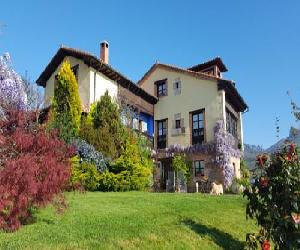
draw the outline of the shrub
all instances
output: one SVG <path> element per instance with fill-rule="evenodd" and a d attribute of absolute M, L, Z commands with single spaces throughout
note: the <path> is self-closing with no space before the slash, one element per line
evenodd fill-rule
<path fill-rule="evenodd" d="M 77 81 L 74 74 L 68 61 L 65 61 L 62 65 L 57 77 L 56 85 L 54 91 L 54 96 L 52 101 L 51 120 L 51 126 L 59 130 L 61 138 L 68 142 L 74 137 L 76 137 L 78 134 L 80 126 L 81 110 L 81 103 L 79 94 Z"/>
<path fill-rule="evenodd" d="M 122 188 L 118 187 L 121 191 L 130 190 L 144 190 L 150 187 L 152 178 L 153 165 L 144 165 L 145 160 L 139 149 L 137 137 L 129 130 L 126 130 L 126 133 L 123 145 L 122 145 L 120 157 L 113 162 L 112 168 L 112 172 L 119 174 L 118 178 L 119 178 Z"/>
<path fill-rule="evenodd" d="M 100 173 L 99 182 L 99 190 L 107 192 L 112 191 L 119 191 L 118 187 L 118 183 L 119 181 L 117 175 L 108 171 L 106 171 L 101 174 Z"/>
<path fill-rule="evenodd" d="M 86 162 L 80 162 L 78 158 L 79 157 L 75 157 L 78 159 L 73 159 L 72 168 L 71 183 L 72 181 L 73 186 L 78 186 L 78 185 L 86 190 L 91 191 L 95 191 L 98 189 L 99 185 L 100 175 L 98 171 L 96 166 L 92 163 Z"/>
<path fill-rule="evenodd" d="M 17 229 L 31 217 L 33 208 L 37 208 L 45 205 L 52 201 L 59 195 L 61 195 L 70 178 L 70 163 L 69 158 L 73 153 L 71 148 L 62 141 L 58 139 L 57 134 L 53 131 L 49 134 L 32 122 L 30 114 L 23 112 L 10 112 L 7 120 L 0 121 L 0 194 L 0 228 L 9 231 L 13 231 Z M 63 199 L 59 199 L 59 204 L 64 204 Z"/>
<path fill-rule="evenodd" d="M 249 248 L 253 248 L 257 247 L 257 240 L 262 245 L 267 246 L 270 239 L 274 242 L 276 248 L 283 249 L 300 249 L 300 171 L 299 154 L 297 149 L 292 143 L 270 158 L 266 155 L 259 155 L 257 158 L 257 167 L 253 176 L 255 181 L 244 193 L 248 200 L 246 212 L 250 218 L 255 218 L 262 231 L 257 235 L 253 234 L 247 234 L 247 239 Z"/>
<path fill-rule="evenodd" d="M 114 159 L 117 157 L 118 153 L 117 146 L 115 142 L 113 137 L 111 135 L 108 127 L 98 128 L 97 129 L 93 127 L 92 123 L 87 122 L 85 119 L 83 119 L 80 131 L 80 137 L 84 139 L 85 141 L 94 146 L 95 149 L 100 152 L 107 158 Z"/>
<path fill-rule="evenodd" d="M 107 168 L 103 155 L 99 152 L 95 150 L 94 146 L 93 146 L 89 144 L 85 141 L 81 139 L 76 139 L 72 141 L 72 146 L 73 144 L 75 148 L 78 156 L 79 156 L 81 161 L 90 163 L 95 165 L 96 166 L 98 171 L 101 172 L 105 171 Z"/>

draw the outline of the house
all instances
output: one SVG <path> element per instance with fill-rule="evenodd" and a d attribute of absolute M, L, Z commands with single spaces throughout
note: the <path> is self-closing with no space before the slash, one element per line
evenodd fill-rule
<path fill-rule="evenodd" d="M 50 105 L 51 98 L 54 94 L 54 88 L 57 74 L 64 60 L 68 60 L 76 77 L 78 82 L 79 92 L 83 108 L 84 111 L 88 112 L 91 104 L 100 99 L 100 97 L 105 93 L 106 89 L 115 100 L 131 107 L 136 115 L 129 121 L 131 126 L 135 129 L 139 130 L 149 136 L 153 138 L 154 130 L 153 115 L 154 107 L 153 105 L 157 102 L 157 98 L 153 96 L 135 84 L 119 72 L 109 65 L 109 43 L 105 41 L 100 44 L 100 56 L 99 58 L 86 52 L 79 50 L 62 46 L 58 50 L 54 56 L 39 77 L 36 82 L 40 86 L 45 87 L 45 102 L 46 106 Z"/>
<path fill-rule="evenodd" d="M 196 184 L 208 179 L 229 186 L 231 181 L 234 177 L 240 178 L 240 160 L 243 142 L 243 134 L 242 115 L 248 108 L 243 99 L 238 92 L 234 82 L 224 79 L 222 74 L 228 71 L 220 57 L 186 69 L 175 66 L 160 63 L 156 63 L 149 69 L 138 83 L 138 86 L 159 99 L 154 105 L 155 130 L 154 135 L 154 148 L 156 152 L 156 160 L 159 164 L 156 175 L 156 179 L 160 188 L 172 190 L 174 186 L 174 173 L 171 163 L 173 153 L 183 152 L 192 163 L 192 176 L 188 187 L 191 191 L 195 190 Z"/>
<path fill-rule="evenodd" d="M 227 72 L 227 67 L 219 57 L 204 63 L 199 64 L 186 69 L 175 66 L 159 63 L 155 63 L 144 75 L 137 85 L 109 65 L 109 44 L 105 41 L 100 44 L 100 57 L 98 58 L 86 52 L 75 49 L 64 47 L 60 48 L 37 80 L 37 84 L 45 88 L 45 102 L 50 106 L 50 100 L 54 93 L 54 88 L 57 74 L 61 64 L 64 60 L 68 60 L 78 81 L 79 92 L 84 110 L 88 112 L 90 105 L 96 101 L 108 90 L 111 96 L 134 109 L 137 116 L 131 119 L 127 124 L 145 133 L 150 137 L 154 138 L 154 156 L 157 166 L 155 173 L 155 181 L 160 190 L 174 190 L 175 181 L 175 174 L 172 167 L 172 157 L 177 153 L 184 153 L 192 165 L 192 174 L 187 187 L 187 191 L 195 191 L 199 183 L 209 180 L 228 186 L 234 177 L 240 178 L 240 160 L 243 149 L 243 133 L 242 114 L 249 109 L 239 93 L 234 82 L 223 78 L 223 73 Z"/>

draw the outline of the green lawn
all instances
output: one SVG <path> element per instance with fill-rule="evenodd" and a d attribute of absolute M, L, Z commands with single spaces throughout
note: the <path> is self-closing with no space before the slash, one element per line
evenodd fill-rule
<path fill-rule="evenodd" d="M 138 192 L 116 193 L 96 193 L 75 194 L 71 193 L 67 194 L 68 208 L 63 215 L 56 215 L 51 207 L 41 210 L 36 216 L 36 222 L 25 226 L 15 233 L 0 233 L 0 249 L 242 249 L 247 232 L 256 231 L 254 223 L 245 219 L 245 202 L 242 197 L 229 195 L 221 196 L 213 196 L 197 194 L 146 193 Z"/>

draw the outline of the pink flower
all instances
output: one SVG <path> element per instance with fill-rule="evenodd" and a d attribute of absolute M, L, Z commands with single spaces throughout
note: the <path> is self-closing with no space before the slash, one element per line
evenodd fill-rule
<path fill-rule="evenodd" d="M 261 246 L 262 248 L 262 250 L 270 250 L 271 248 L 270 242 L 268 240 L 264 240 L 264 241 Z"/>
<path fill-rule="evenodd" d="M 263 187 L 267 187 L 268 185 L 268 179 L 264 177 L 261 177 L 260 180 L 260 185 Z"/>
<path fill-rule="evenodd" d="M 300 214 L 292 213 L 291 215 L 293 220 L 295 224 L 300 224 Z"/>

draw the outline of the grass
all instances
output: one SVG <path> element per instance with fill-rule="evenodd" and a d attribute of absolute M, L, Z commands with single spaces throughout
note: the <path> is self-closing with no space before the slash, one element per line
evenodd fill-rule
<path fill-rule="evenodd" d="M 213 196 L 198 194 L 145 193 L 139 192 L 115 193 L 104 193 L 96 192 L 83 194 L 73 193 L 67 193 L 68 208 L 63 215 L 57 215 L 52 207 L 48 207 L 39 211 L 35 216 L 36 221 L 29 225 L 24 226 L 18 231 L 14 233 L 8 233 L 0 232 L 0 249 L 243 249 L 246 232 L 254 232 L 256 228 L 253 221 L 245 221 L 245 200 L 240 196 L 227 195 L 223 196 Z"/>

